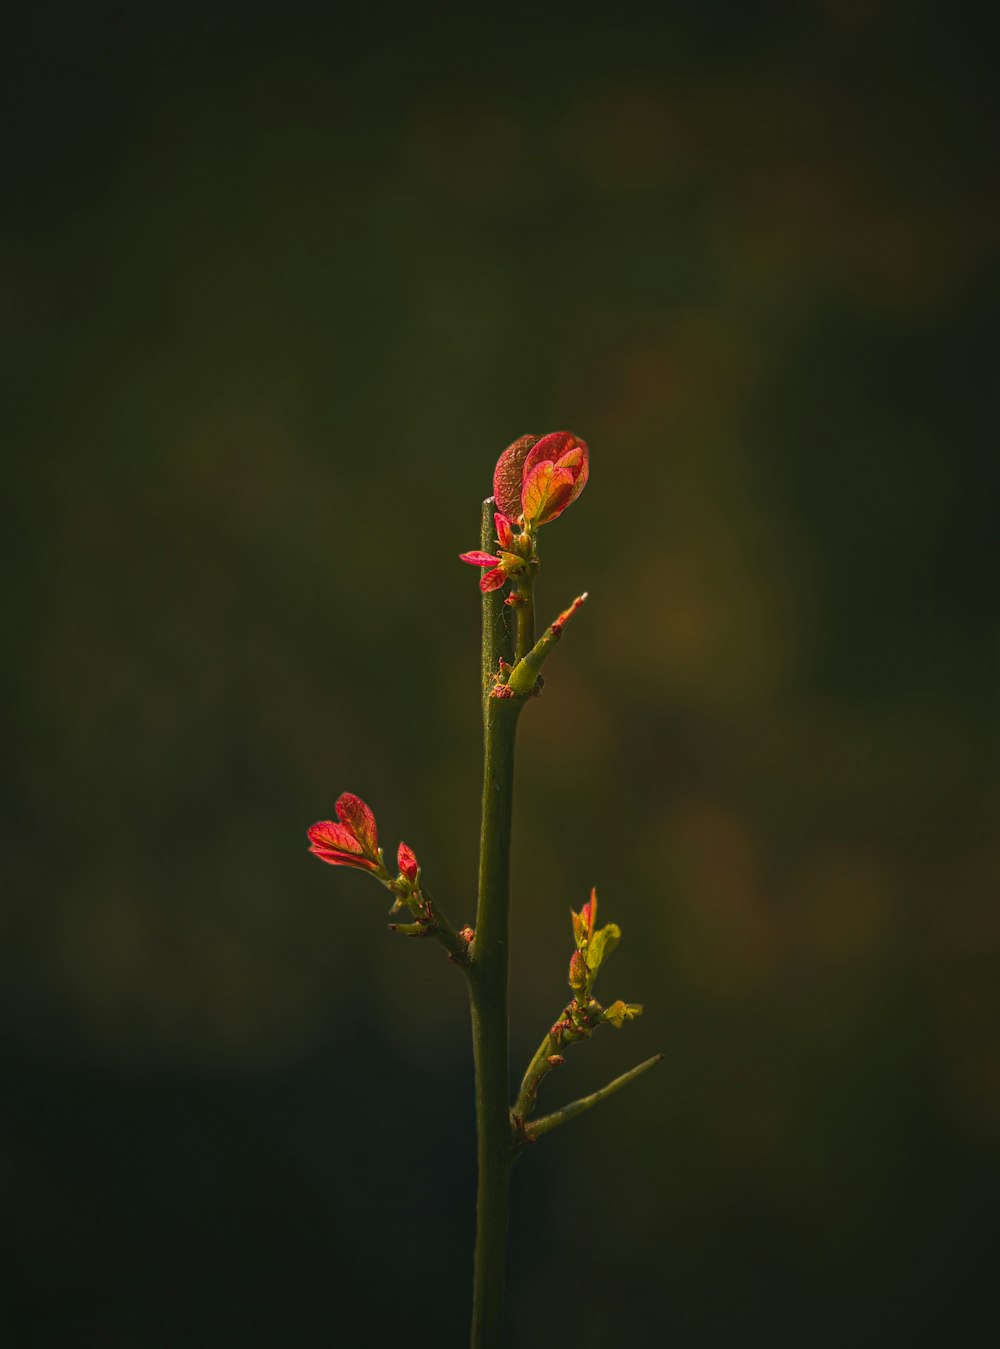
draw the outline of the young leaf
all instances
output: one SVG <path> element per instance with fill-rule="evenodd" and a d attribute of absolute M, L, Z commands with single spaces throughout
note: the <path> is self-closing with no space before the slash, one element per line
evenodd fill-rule
<path fill-rule="evenodd" d="M 360 844 L 350 830 L 342 824 L 331 821 L 321 821 L 309 828 L 310 851 L 328 864 L 352 867 L 376 873 L 380 870 L 378 861 L 365 855 Z"/>
<path fill-rule="evenodd" d="M 578 949 L 582 949 L 586 945 L 589 935 L 588 926 L 583 913 L 577 913 L 571 909 L 571 918 L 576 945 Z"/>
<path fill-rule="evenodd" d="M 602 963 L 611 953 L 619 942 L 621 935 L 620 929 L 616 923 L 610 923 L 593 934 L 587 948 L 587 963 L 590 969 L 596 974 Z"/>
<path fill-rule="evenodd" d="M 499 510 L 511 520 L 518 520 L 522 511 L 522 491 L 524 462 L 530 450 L 540 439 L 537 435 L 527 434 L 516 440 L 503 451 L 496 464 L 494 475 L 494 499 Z"/>
<path fill-rule="evenodd" d="M 522 499 L 525 524 L 540 526 L 556 518 L 569 502 L 574 488 L 573 473 L 568 469 L 559 469 L 550 461 L 544 460 L 531 469 L 525 479 Z"/>
<path fill-rule="evenodd" d="M 354 794 L 344 792 L 336 803 L 336 812 L 339 820 L 348 829 L 367 854 L 373 857 L 378 853 L 378 835 L 374 816 L 367 804 Z"/>
<path fill-rule="evenodd" d="M 400 872 L 411 884 L 415 884 L 419 865 L 413 850 L 402 841 L 398 848 L 397 859 Z"/>
<path fill-rule="evenodd" d="M 510 550 L 513 545 L 514 537 L 512 527 L 512 522 L 503 512 L 495 512 L 494 519 L 497 532 L 497 541 L 502 550 Z"/>
<path fill-rule="evenodd" d="M 583 906 L 580 915 L 581 919 L 585 925 L 587 933 L 588 940 L 593 933 L 596 921 L 598 902 L 596 887 L 592 887 L 590 900 Z"/>
<path fill-rule="evenodd" d="M 544 460 L 552 461 L 556 469 L 569 471 L 573 478 L 573 488 L 562 509 L 572 503 L 580 494 L 586 485 L 589 474 L 589 452 L 587 443 L 567 431 L 548 433 L 536 441 L 530 448 L 524 460 L 522 473 L 525 481 L 535 466 Z"/>
<path fill-rule="evenodd" d="M 626 1021 L 635 1019 L 643 1012 L 642 1004 L 628 1004 L 621 1000 L 618 1000 L 605 1009 L 601 1019 L 615 1027 L 620 1029 Z"/>

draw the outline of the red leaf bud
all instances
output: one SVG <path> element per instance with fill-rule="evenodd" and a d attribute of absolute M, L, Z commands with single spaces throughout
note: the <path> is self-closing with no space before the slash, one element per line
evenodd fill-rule
<path fill-rule="evenodd" d="M 402 874 L 412 885 L 416 884 L 418 868 L 418 861 L 413 851 L 404 843 L 400 841 L 397 857 L 399 869 Z"/>
<path fill-rule="evenodd" d="M 571 957 L 569 967 L 569 985 L 578 994 L 586 988 L 589 972 L 583 953 L 579 950 L 575 950 Z"/>
<path fill-rule="evenodd" d="M 501 512 L 495 512 L 494 519 L 497 531 L 497 539 L 501 549 L 509 551 L 513 545 L 514 538 L 511 520 Z"/>
<path fill-rule="evenodd" d="M 592 936 L 596 919 L 597 907 L 597 897 L 596 888 L 592 888 L 591 897 L 589 901 L 583 906 L 580 913 L 580 917 L 585 928 L 588 941 L 591 936 Z"/>

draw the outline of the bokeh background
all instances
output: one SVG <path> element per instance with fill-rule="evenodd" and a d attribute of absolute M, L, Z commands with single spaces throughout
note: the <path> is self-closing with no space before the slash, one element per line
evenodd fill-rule
<path fill-rule="evenodd" d="M 349 787 L 373 804 L 388 848 L 405 837 L 455 920 L 472 918 L 479 778 L 477 579 L 455 556 L 473 546 L 496 453 L 519 433 L 571 427 L 592 445 L 591 486 L 543 539 L 542 613 L 591 591 L 522 724 L 514 864 L 512 1050 L 520 1068 L 563 1001 L 569 913 L 595 884 L 625 937 L 600 986 L 648 1007 L 641 1022 L 578 1049 L 544 1091 L 552 1107 L 662 1049 L 657 1072 L 531 1152 L 515 1174 L 509 1289 L 513 1347 L 969 1344 L 994 1308 L 1000 1069 L 995 573 L 996 468 L 995 37 L 985 6 L 831 3 L 631 8 L 438 6 L 418 12 L 112 5 L 26 11 L 11 45 L 3 247 L 7 468 L 5 926 L 3 968 L 4 1344 L 23 1347 L 456 1346 L 465 1339 L 474 1198 L 471 1067 L 463 984 L 438 951 L 387 936 L 382 892 L 307 855 L 304 832 Z"/>

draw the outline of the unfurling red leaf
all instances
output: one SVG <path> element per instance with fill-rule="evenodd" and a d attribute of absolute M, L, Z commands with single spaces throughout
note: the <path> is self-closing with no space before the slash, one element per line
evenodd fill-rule
<path fill-rule="evenodd" d="M 596 916 L 598 903 L 596 887 L 592 887 L 590 900 L 584 905 L 580 913 L 580 917 L 586 928 L 588 940 L 593 933 L 596 920 Z"/>
<path fill-rule="evenodd" d="M 574 484 L 572 473 L 567 469 L 557 468 L 549 459 L 536 464 L 526 475 L 523 490 L 523 513 L 526 524 L 540 526 L 556 518 L 569 502 Z"/>
<path fill-rule="evenodd" d="M 331 821 L 324 821 L 312 826 L 308 832 L 311 840 L 331 849 L 341 851 L 360 854 L 361 850 L 357 840 L 351 830 L 342 824 Z"/>
<path fill-rule="evenodd" d="M 590 900 L 584 905 L 579 913 L 571 911 L 571 918 L 577 947 L 582 949 L 587 945 L 593 933 L 595 924 L 597 908 L 597 897 L 596 888 L 592 888 Z"/>
<path fill-rule="evenodd" d="M 312 825 L 308 831 L 310 851 L 328 864 L 352 867 L 378 873 L 379 865 L 376 860 L 365 855 L 359 842 L 345 825 L 330 821 L 323 821 Z"/>
<path fill-rule="evenodd" d="M 494 474 L 494 497 L 499 510 L 513 522 L 522 515 L 541 525 L 553 519 L 582 492 L 589 476 L 589 452 L 585 441 L 567 431 L 559 431 L 542 436 L 524 435 L 506 448 L 499 457 Z M 560 491 L 549 500 L 545 511 L 537 518 L 530 508 L 526 496 L 529 477 L 542 462 L 550 462 L 559 477 Z M 569 474 L 570 484 L 566 490 L 563 474 Z"/>
<path fill-rule="evenodd" d="M 496 567 L 498 556 L 477 550 L 464 553 L 459 555 L 460 560 L 475 566 L 486 567 Z"/>
<path fill-rule="evenodd" d="M 589 474 L 589 452 L 587 443 L 566 430 L 543 436 L 530 448 L 525 458 L 522 473 L 524 484 L 536 465 L 546 460 L 551 461 L 556 469 L 569 471 L 573 479 L 573 488 L 560 510 L 575 501 L 586 485 Z"/>
<path fill-rule="evenodd" d="M 378 838 L 375 818 L 369 807 L 357 796 L 351 793 L 343 793 L 336 803 L 336 813 L 342 824 L 347 827 L 361 846 L 364 852 L 374 858 L 378 853 Z"/>
<path fill-rule="evenodd" d="M 494 518 L 497 534 L 497 539 L 501 549 L 509 551 L 512 547 L 514 538 L 511 520 L 501 512 L 495 512 Z"/>
<path fill-rule="evenodd" d="M 541 439 L 536 435 L 528 434 L 517 439 L 502 452 L 496 464 L 493 483 L 496 505 L 503 514 L 515 521 L 522 513 L 522 494 L 524 462 L 530 450 Z"/>
<path fill-rule="evenodd" d="M 416 884 L 418 868 L 418 861 L 413 851 L 404 843 L 400 841 L 397 857 L 399 870 L 411 884 Z"/>
<path fill-rule="evenodd" d="M 609 956 L 620 940 L 621 932 L 617 924 L 611 923 L 593 933 L 587 948 L 587 963 L 592 972 L 596 973 L 605 959 Z"/>

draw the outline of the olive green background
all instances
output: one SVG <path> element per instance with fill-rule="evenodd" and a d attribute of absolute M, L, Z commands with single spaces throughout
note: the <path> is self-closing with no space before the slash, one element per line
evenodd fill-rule
<path fill-rule="evenodd" d="M 564 1002 L 569 919 L 594 885 L 624 936 L 598 991 L 646 1003 L 640 1022 L 575 1049 L 542 1096 L 553 1107 L 661 1050 L 656 1072 L 537 1146 L 515 1173 L 509 1304 L 514 1347 L 970 1345 L 995 1305 L 996 1142 L 1000 1128 L 995 551 L 996 492 L 995 41 L 984 6 L 830 4 L 377 9 L 127 7 L 26 13 L 11 47 L 3 278 L 7 385 L 6 933 L 3 942 L 4 1343 L 20 1347 L 460 1346 L 468 1313 L 474 1186 L 471 1066 L 463 983 L 441 952 L 387 935 L 383 891 L 307 855 L 304 830 L 350 788 L 374 807 L 387 851 L 405 837 L 455 921 L 472 919 L 479 790 L 478 590 L 456 554 L 474 546 L 496 454 L 517 435 L 569 427 L 591 444 L 591 481 L 580 501 L 542 533 L 541 617 L 590 590 L 522 723 L 513 863 L 512 1036 L 516 1072 Z"/>

